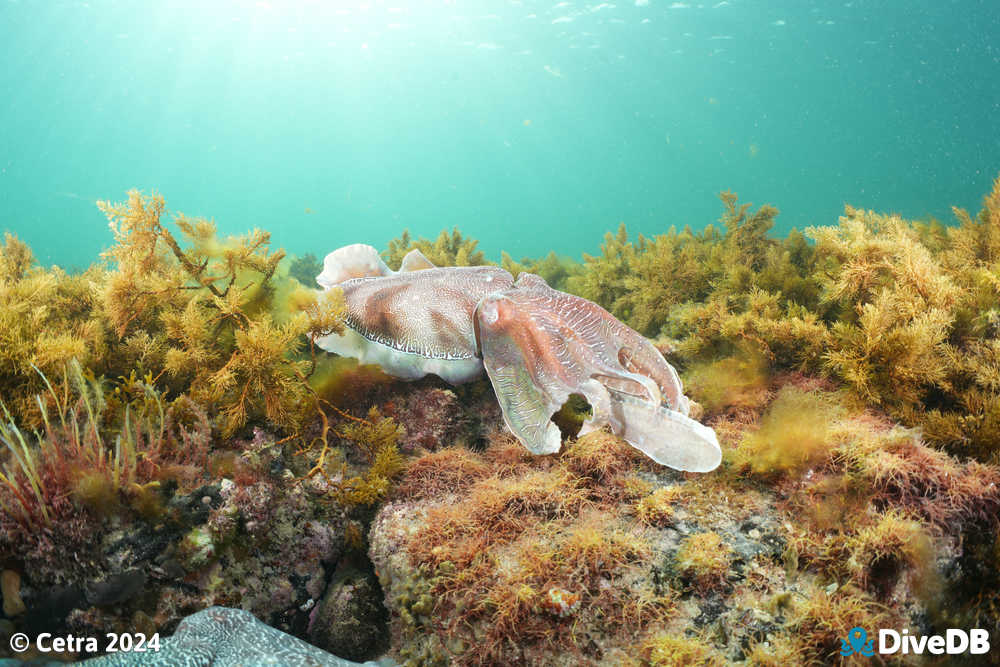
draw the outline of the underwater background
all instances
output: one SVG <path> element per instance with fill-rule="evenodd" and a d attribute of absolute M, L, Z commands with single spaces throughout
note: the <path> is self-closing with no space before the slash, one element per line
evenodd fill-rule
<path fill-rule="evenodd" d="M 226 235 L 261 225 L 288 251 L 321 253 L 360 240 L 381 247 L 404 228 L 425 236 L 456 225 L 479 240 L 488 257 L 595 252 L 602 234 L 624 221 L 632 232 L 661 233 L 671 225 L 699 229 L 719 216 L 715 194 L 728 187 L 749 201 L 779 206 L 776 232 L 829 222 L 847 204 L 919 217 L 950 219 L 950 205 L 974 209 L 1000 160 L 1000 47 L 1000 5 L 990 0 L 886 2 L 764 0 L 572 2 L 316 2 L 4 1 L 0 6 L 4 61 L 0 80 L 0 226 L 20 234 L 43 262 L 84 268 L 110 240 L 94 200 L 116 197 L 130 188 L 166 193 L 174 210 L 213 217 Z"/>
<path fill-rule="evenodd" d="M 778 666 L 828 664 L 1000 664 L 1000 172 L 997 2 L 842 3 L 638 1 L 618 4 L 5 2 L 0 8 L 5 53 L 0 124 L 0 667 L 25 659 L 93 660 L 92 667 L 123 664 L 100 644 L 47 653 L 39 635 L 136 633 L 163 638 L 163 652 L 127 655 L 125 664 L 184 664 L 194 650 L 215 663 L 434 665 Z M 505 329 L 489 320 L 490 303 L 525 297 L 536 305 L 516 307 L 512 327 L 533 343 L 509 358 L 514 384 L 485 375 L 455 386 L 432 374 L 406 382 L 363 360 L 384 351 L 364 336 L 399 346 L 428 314 L 465 334 L 471 371 L 506 366 Z M 561 393 L 537 410 L 551 455 L 532 455 L 510 388 L 542 392 L 546 374 Z M 964 657 L 917 655 L 914 642 L 952 629 L 982 629 L 994 644 Z M 628 398 L 619 377 L 570 368 L 595 362 L 584 349 L 607 349 L 610 373 L 626 370 L 648 389 Z M 908 633 L 910 652 L 867 657 L 864 639 L 883 629 Z M 425 285 L 413 301 L 363 300 L 354 288 Z M 500 277 L 470 314 L 465 276 Z M 691 452 L 693 432 L 722 459 L 671 469 Z M 621 424 L 587 403 L 600 385 L 621 409 Z M 406 358 L 410 369 L 444 368 L 419 350 Z M 343 275 L 397 274 L 341 286 Z M 680 460 L 652 456 L 660 445 L 676 449 Z"/>

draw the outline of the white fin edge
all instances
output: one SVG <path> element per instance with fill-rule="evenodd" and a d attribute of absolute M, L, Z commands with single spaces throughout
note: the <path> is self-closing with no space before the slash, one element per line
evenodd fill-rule
<path fill-rule="evenodd" d="M 324 259 L 324 269 L 316 278 L 317 283 L 324 289 L 328 289 L 349 279 L 363 277 L 387 276 L 393 273 L 381 258 L 378 252 L 374 247 L 364 244 L 354 244 L 340 248 L 329 253 Z"/>

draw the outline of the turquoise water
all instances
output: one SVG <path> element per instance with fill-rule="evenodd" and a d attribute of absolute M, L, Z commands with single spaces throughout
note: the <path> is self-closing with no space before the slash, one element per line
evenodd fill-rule
<path fill-rule="evenodd" d="M 29 241 L 42 261 L 79 266 L 89 264 L 111 238 L 94 199 L 121 200 L 129 188 L 163 192 L 171 209 L 214 218 L 226 234 L 258 226 L 271 231 L 276 243 L 294 252 L 324 253 L 350 241 L 382 245 L 407 227 L 418 236 L 456 225 L 479 240 L 489 257 L 596 252 L 603 233 L 624 220 L 632 232 L 659 233 L 673 225 L 700 228 L 719 217 L 718 190 L 733 189 L 745 200 L 779 206 L 779 230 L 834 222 L 844 204 L 949 220 L 951 204 L 976 209 L 1000 166 L 1000 1 L 847 2 L 736 0 L 713 2 L 416 2 L 204 1 L 197 2 L 1 1 L 0 26 L 5 61 L 0 71 L 0 225 Z"/>

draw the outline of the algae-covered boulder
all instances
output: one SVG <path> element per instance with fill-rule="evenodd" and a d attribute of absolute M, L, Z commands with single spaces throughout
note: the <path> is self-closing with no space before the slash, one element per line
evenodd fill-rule
<path fill-rule="evenodd" d="M 353 568 L 349 568 L 334 577 L 325 593 L 311 614 L 307 634 L 311 643 L 344 658 L 359 660 L 373 657 L 386 643 L 386 611 L 383 605 L 382 591 L 374 575 Z"/>
<path fill-rule="evenodd" d="M 785 577 L 782 553 L 786 539 L 771 498 L 759 492 L 747 492 L 726 507 L 715 507 L 714 496 L 720 491 L 710 477 L 690 482 L 677 473 L 647 465 L 628 444 L 604 432 L 594 432 L 569 445 L 561 456 L 541 458 L 523 454 L 510 436 L 497 435 L 482 455 L 455 448 L 438 451 L 415 461 L 400 483 L 398 494 L 378 512 L 370 531 L 370 554 L 386 595 L 393 652 L 408 664 L 638 664 L 659 633 L 692 631 L 708 655 L 724 655 L 729 642 L 719 649 L 710 639 L 718 626 L 725 625 L 736 648 L 749 630 L 742 615 L 763 602 L 739 589 L 747 579 L 783 590 Z M 639 508 L 652 495 L 670 506 L 648 524 Z M 673 490 L 668 501 L 660 489 Z"/>
<path fill-rule="evenodd" d="M 392 655 L 407 665 L 538 664 L 554 665 L 799 664 L 831 660 L 852 627 L 907 627 L 934 635 L 955 624 L 994 623 L 982 615 L 992 587 L 982 597 L 972 593 L 966 570 L 982 560 L 980 532 L 1000 500 L 996 468 L 958 461 L 925 445 L 918 436 L 874 414 L 836 404 L 839 396 L 820 381 L 788 374 L 762 387 L 761 403 L 713 418 L 727 450 L 725 466 L 712 475 L 684 475 L 645 462 L 624 442 L 600 430 L 569 442 L 560 455 L 539 458 L 526 454 L 510 436 L 496 433 L 481 453 L 461 447 L 445 448 L 413 459 L 371 524 L 369 553 L 386 596 Z M 812 403 L 831 407 L 808 436 L 822 441 L 802 454 L 792 446 L 803 427 L 788 433 L 768 425 L 786 413 L 789 394 L 807 392 Z"/>

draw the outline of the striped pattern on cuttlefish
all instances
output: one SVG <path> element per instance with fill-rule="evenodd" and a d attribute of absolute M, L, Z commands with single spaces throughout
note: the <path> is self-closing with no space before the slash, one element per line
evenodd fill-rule
<path fill-rule="evenodd" d="M 346 306 L 345 333 L 317 338 L 316 343 L 327 351 L 378 365 L 391 376 L 413 380 L 432 373 L 453 384 L 469 381 L 486 371 L 495 391 L 506 425 L 527 449 L 536 454 L 556 453 L 561 447 L 560 431 L 551 419 L 572 394 L 583 395 L 593 409 L 580 434 L 605 426 L 658 463 L 680 470 L 696 472 L 712 471 L 721 462 L 721 450 L 714 431 L 689 417 L 689 403 L 677 374 L 652 343 L 593 302 L 551 288 L 537 275 L 522 272 L 516 282 L 508 272 L 498 267 L 436 267 L 416 249 L 407 254 L 398 273 L 390 270 L 372 246 L 356 244 L 329 253 L 317 281 L 323 289 L 342 289 Z"/>

